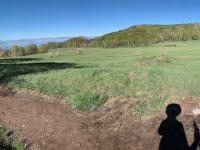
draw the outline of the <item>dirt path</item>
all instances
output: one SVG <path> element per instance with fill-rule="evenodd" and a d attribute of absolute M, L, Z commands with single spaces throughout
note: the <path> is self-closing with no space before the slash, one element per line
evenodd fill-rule
<path fill-rule="evenodd" d="M 24 136 L 29 138 L 34 144 L 34 148 L 35 147 L 42 149 L 49 149 L 62 150 L 67 149 L 71 150 L 82 149 L 93 149 L 93 143 L 91 137 L 84 132 L 82 128 L 82 122 L 84 118 L 77 113 L 76 113 L 67 105 L 62 105 L 53 102 L 49 102 L 49 98 L 46 102 L 45 98 L 39 97 L 35 95 L 15 94 L 10 94 L 9 90 L 1 88 L 0 104 L 0 118 L 10 127 L 15 128 L 15 130 L 19 130 Z"/>
<path fill-rule="evenodd" d="M 137 120 L 129 113 L 134 103 L 134 99 L 129 99 L 119 98 L 94 112 L 82 114 L 76 112 L 67 104 L 64 105 L 62 98 L 53 98 L 51 97 L 38 95 L 33 92 L 22 91 L 15 93 L 5 87 L 0 86 L 0 117 L 6 124 L 10 128 L 14 129 L 15 132 L 29 139 L 32 143 L 31 149 L 54 150 L 142 150 L 146 149 L 153 150 L 158 148 L 160 138 L 157 132 L 160 123 L 164 117 L 162 114 L 157 117 L 141 122 Z M 198 100 L 182 105 L 183 109 L 184 109 L 183 114 L 180 118 L 184 124 L 186 129 L 186 133 L 190 142 L 192 141 L 192 132 L 190 129 L 191 121 L 193 120 L 193 116 L 189 113 L 191 108 L 195 107 Z M 200 123 L 200 119 L 196 118 L 198 123 Z"/>

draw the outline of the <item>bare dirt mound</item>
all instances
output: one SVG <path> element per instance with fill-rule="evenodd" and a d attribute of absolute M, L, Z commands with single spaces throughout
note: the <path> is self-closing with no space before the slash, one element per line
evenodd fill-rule
<path fill-rule="evenodd" d="M 154 150 L 158 149 L 160 138 L 157 132 L 157 130 L 161 122 L 165 117 L 164 113 L 160 114 L 156 117 L 146 120 L 141 121 L 134 117 L 131 112 L 135 103 L 135 99 L 122 98 L 118 98 L 108 102 L 105 106 L 93 112 L 79 113 L 73 110 L 68 104 L 63 104 L 65 99 L 46 96 L 42 96 L 30 91 L 25 91 L 15 92 L 0 85 L 0 118 L 5 122 L 8 127 L 13 129 L 17 133 L 30 141 L 32 145 L 29 149 L 56 150 L 130 150 L 142 150 L 146 149 L 150 150 Z M 191 109 L 195 107 L 198 102 L 198 99 L 182 104 L 183 111 L 182 116 L 179 118 L 184 125 L 187 136 L 190 143 L 193 139 L 192 132 L 192 120 L 196 118 L 198 125 L 200 122 L 200 118 L 198 117 L 194 118 L 191 114 Z"/>

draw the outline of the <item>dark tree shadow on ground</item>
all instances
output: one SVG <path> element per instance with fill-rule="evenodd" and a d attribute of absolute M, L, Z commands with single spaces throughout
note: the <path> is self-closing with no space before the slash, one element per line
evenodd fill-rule
<path fill-rule="evenodd" d="M 47 62 L 27 62 L 35 60 L 34 58 L 16 58 L 14 59 L 0 59 L 0 84 L 5 84 L 11 81 L 12 79 L 13 78 L 18 76 L 19 75 L 31 74 L 45 72 L 52 70 L 70 69 L 71 68 L 76 69 L 87 68 L 87 66 L 83 66 L 73 63 L 65 63 Z M 23 62 L 26 61 L 25 63 Z"/>
<path fill-rule="evenodd" d="M 189 146 L 185 133 L 182 123 L 175 118 L 181 113 L 181 108 L 179 104 L 171 104 L 167 106 L 166 110 L 167 118 L 164 120 L 162 122 L 158 130 L 158 133 L 162 136 L 159 147 L 159 150 L 196 150 L 199 144 L 199 138 L 200 138 L 199 134 L 199 130 L 196 125 L 195 123 L 194 126 L 194 141 L 191 146 Z"/>
<path fill-rule="evenodd" d="M 23 62 L 34 61 L 38 61 L 41 59 L 37 58 L 2 58 L 4 59 L 0 59 L 0 63 L 18 63 Z"/>

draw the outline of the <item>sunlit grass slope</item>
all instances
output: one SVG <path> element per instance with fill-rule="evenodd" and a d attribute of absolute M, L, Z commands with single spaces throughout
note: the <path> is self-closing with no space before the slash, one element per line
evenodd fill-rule
<path fill-rule="evenodd" d="M 81 50 L 73 49 L 63 49 L 53 50 L 46 54 L 40 54 L 27 57 L 22 57 L 11 60 L 0 60 L 0 75 L 2 82 L 6 82 L 10 87 L 19 88 L 33 89 L 43 93 L 64 95 L 71 104 L 78 110 L 83 111 L 98 107 L 105 103 L 110 98 L 119 96 L 134 97 L 137 101 L 137 105 L 135 109 L 135 112 L 140 115 L 158 110 L 168 101 L 176 101 L 181 99 L 181 95 L 186 93 L 195 96 L 200 94 L 200 41 L 190 41 L 186 42 L 167 42 L 147 47 L 128 48 L 108 49 L 96 49 L 90 48 Z"/>

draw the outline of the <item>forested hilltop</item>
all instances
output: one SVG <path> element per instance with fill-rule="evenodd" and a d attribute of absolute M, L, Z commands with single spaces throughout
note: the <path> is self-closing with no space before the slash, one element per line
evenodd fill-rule
<path fill-rule="evenodd" d="M 164 25 L 136 25 L 126 29 L 111 33 L 98 37 L 91 39 L 90 39 L 83 37 L 78 37 L 62 42 L 51 42 L 39 46 L 35 45 L 29 45 L 25 47 L 14 45 L 9 51 L 5 52 L 4 52 L 0 50 L 0 57 L 9 56 L 15 56 L 28 55 L 36 53 L 43 53 L 48 52 L 49 49 L 65 48 L 69 48 L 76 47 L 74 48 L 85 47 L 92 47 L 99 48 L 97 47 L 106 48 L 129 47 L 134 47 L 145 46 L 158 43 L 160 42 L 171 41 L 180 41 L 195 40 L 199 40 L 200 38 L 200 23 L 195 23 L 191 24 L 186 24 Z"/>
<path fill-rule="evenodd" d="M 187 24 L 167 25 L 139 25 L 133 26 L 127 29 L 116 32 L 111 33 L 100 37 L 98 37 L 90 41 L 89 46 L 92 47 L 127 47 L 142 46 L 149 45 L 161 42 L 168 41 L 179 41 L 196 40 L 200 39 L 200 26 L 199 22 L 194 24 Z"/>
<path fill-rule="evenodd" d="M 95 38 L 88 40 L 90 39 L 86 39 L 83 37 L 79 37 L 73 38 L 65 42 L 55 44 L 51 43 L 51 48 L 55 47 L 56 48 L 78 47 L 97 47 L 108 48 L 125 47 L 129 47 L 144 46 L 167 41 L 179 41 L 196 40 L 200 39 L 200 26 L 199 22 L 194 24 L 187 24 L 165 25 L 139 25 L 133 26 L 127 29 L 116 32 L 111 33 Z M 46 46 L 49 45 L 48 43 Z"/>

